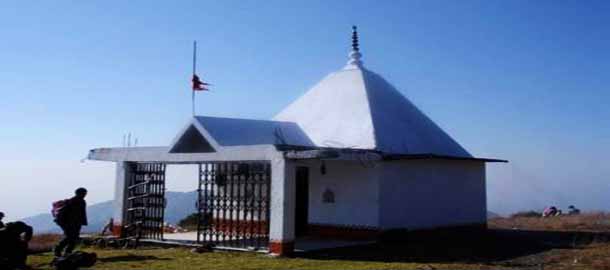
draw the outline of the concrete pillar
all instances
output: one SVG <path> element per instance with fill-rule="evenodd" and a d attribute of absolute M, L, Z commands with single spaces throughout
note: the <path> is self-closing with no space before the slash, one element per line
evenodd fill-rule
<path fill-rule="evenodd" d="M 270 232 L 269 253 L 280 256 L 288 256 L 294 251 L 295 231 L 295 195 L 296 191 L 295 174 L 295 167 L 294 162 L 280 158 L 282 159 L 273 160 L 271 166 L 271 193 L 270 226 Z"/>
<path fill-rule="evenodd" d="M 116 162 L 115 187 L 115 194 L 113 206 L 114 206 L 113 217 L 113 224 L 112 231 L 113 235 L 120 237 L 122 229 L 123 223 L 126 217 L 127 197 L 127 186 L 129 182 L 131 175 L 131 162 Z"/>

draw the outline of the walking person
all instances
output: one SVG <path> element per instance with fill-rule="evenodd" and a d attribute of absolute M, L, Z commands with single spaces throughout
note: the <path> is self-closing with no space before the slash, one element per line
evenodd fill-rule
<path fill-rule="evenodd" d="M 79 239 L 81 228 L 83 226 L 87 226 L 86 203 L 84 199 L 87 194 L 87 190 L 83 187 L 76 189 L 75 196 L 69 199 L 62 201 L 62 206 L 58 209 L 55 221 L 63 231 L 64 236 L 54 249 L 54 256 L 59 257 L 66 256 L 72 253 Z"/>

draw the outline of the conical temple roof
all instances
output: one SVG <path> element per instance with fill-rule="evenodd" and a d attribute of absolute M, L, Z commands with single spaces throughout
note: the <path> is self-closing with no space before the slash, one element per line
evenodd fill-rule
<path fill-rule="evenodd" d="M 364 68 L 360 59 L 357 42 L 352 50 L 348 64 L 344 69 L 330 74 L 299 98 L 275 116 L 274 120 L 293 122 L 297 123 L 315 145 L 322 147 L 354 148 L 376 150 L 391 154 L 428 154 L 458 157 L 472 157 L 470 154 L 389 83 L 377 74 Z"/>

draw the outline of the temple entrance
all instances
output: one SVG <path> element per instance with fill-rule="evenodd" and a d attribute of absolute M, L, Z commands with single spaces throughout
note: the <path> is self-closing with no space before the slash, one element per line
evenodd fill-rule
<path fill-rule="evenodd" d="M 309 187 L 309 171 L 308 167 L 297 167 L 296 172 L 296 191 L 295 214 L 295 236 L 302 236 L 307 234 L 308 219 Z"/>
<path fill-rule="evenodd" d="M 270 189 L 271 171 L 269 162 L 215 162 L 203 163 L 199 165 L 199 174 L 198 201 L 197 205 L 199 217 L 197 243 L 209 243 L 216 246 L 245 249 L 256 249 L 267 248 L 269 240 L 270 198 Z"/>

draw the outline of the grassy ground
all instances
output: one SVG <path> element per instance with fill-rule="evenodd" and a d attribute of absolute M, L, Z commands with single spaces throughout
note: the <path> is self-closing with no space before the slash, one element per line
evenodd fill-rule
<path fill-rule="evenodd" d="M 596 213 L 587 213 L 579 215 L 565 215 L 561 216 L 544 218 L 536 217 L 521 217 L 517 214 L 510 218 L 497 218 L 490 220 L 489 225 L 493 228 L 522 229 L 529 230 L 552 231 L 576 231 L 599 232 L 610 232 L 610 213 L 594 212 Z"/>
<path fill-rule="evenodd" d="M 29 243 L 28 247 L 31 253 L 39 253 L 43 252 L 50 251 L 55 244 L 60 240 L 61 236 L 57 234 L 38 234 L 40 235 L 35 235 Z"/>
<path fill-rule="evenodd" d="M 132 250 L 112 249 L 85 249 L 98 253 L 99 261 L 92 269 L 165 269 L 169 270 L 190 269 L 537 269 L 581 269 L 610 270 L 610 214 L 587 214 L 576 217 L 554 217 L 546 220 L 536 217 L 502 218 L 491 220 L 487 232 L 431 232 L 397 238 L 392 241 L 356 247 L 340 248 L 300 254 L 293 258 L 273 258 L 263 254 L 232 252 L 216 252 L 196 254 L 187 249 L 177 248 L 166 249 L 152 248 Z M 42 253 L 30 256 L 28 262 L 35 269 L 51 269 L 48 264 L 52 258 L 50 253 Z M 55 238 L 46 235 L 40 242 L 48 242 Z"/>
<path fill-rule="evenodd" d="M 276 269 L 490 269 L 489 266 L 473 264 L 453 263 L 418 263 L 396 262 L 379 262 L 348 260 L 335 260 L 300 258 L 274 258 L 267 255 L 243 252 L 216 252 L 197 254 L 191 253 L 188 249 L 176 248 L 164 249 L 122 250 L 103 250 L 85 249 L 97 253 L 100 261 L 91 269 L 106 269 L 110 270 L 123 269 L 177 270 L 186 269 Z M 52 258 L 50 253 L 29 256 L 28 264 L 35 269 L 52 269 L 47 265 Z"/>

